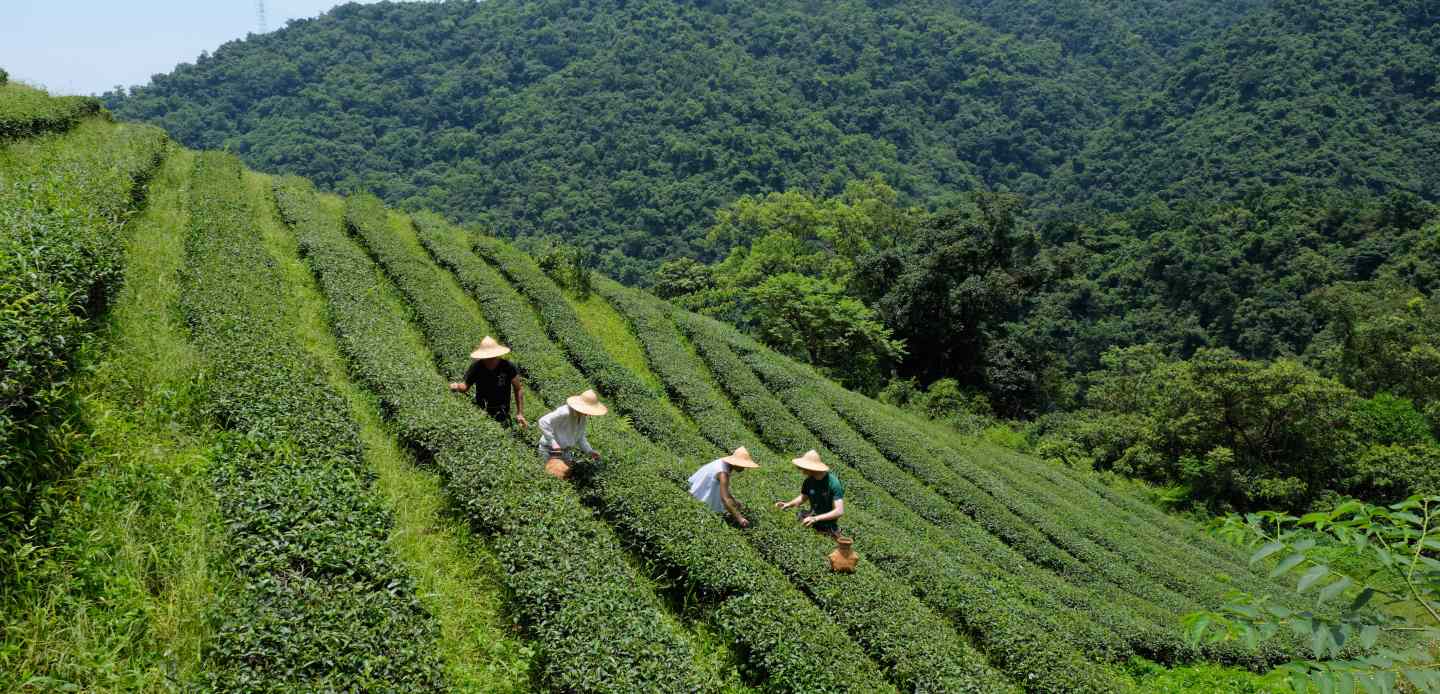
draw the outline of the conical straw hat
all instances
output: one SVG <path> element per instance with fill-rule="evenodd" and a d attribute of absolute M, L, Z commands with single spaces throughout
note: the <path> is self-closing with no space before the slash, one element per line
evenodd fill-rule
<path fill-rule="evenodd" d="M 587 390 L 581 394 L 568 397 L 566 403 L 574 411 L 593 416 L 601 416 L 607 414 L 609 408 L 599 401 L 598 395 L 592 390 Z"/>
<path fill-rule="evenodd" d="M 511 352 L 510 348 L 500 344 L 492 337 L 486 335 L 482 340 L 480 344 L 470 355 L 472 359 L 488 359 L 502 356 Z"/>
<path fill-rule="evenodd" d="M 826 472 L 830 469 L 821 460 L 818 452 L 812 449 L 808 451 L 800 457 L 792 460 L 792 463 L 803 470 L 819 472 Z"/>
<path fill-rule="evenodd" d="M 735 467 L 744 468 L 759 468 L 758 464 L 754 462 L 750 454 L 744 446 L 738 448 L 729 456 L 722 458 L 723 461 Z"/>

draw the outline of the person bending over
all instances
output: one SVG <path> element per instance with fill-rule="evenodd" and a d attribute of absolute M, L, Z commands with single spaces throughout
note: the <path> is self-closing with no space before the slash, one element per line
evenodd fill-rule
<path fill-rule="evenodd" d="M 759 467 L 744 446 L 738 448 L 729 456 L 716 459 L 703 466 L 689 478 L 690 494 L 717 513 L 728 513 L 741 528 L 748 528 L 750 523 L 742 514 L 738 504 L 731 495 L 730 486 L 733 477 L 747 469 Z"/>
<path fill-rule="evenodd" d="M 832 537 L 839 537 L 838 518 L 844 514 L 844 485 L 822 461 L 815 450 L 809 450 L 799 458 L 791 460 L 793 464 L 804 472 L 806 477 L 802 483 L 800 495 L 789 501 L 776 502 L 776 508 L 789 509 L 808 501 L 811 509 L 802 516 L 801 522 L 805 525 Z"/>
<path fill-rule="evenodd" d="M 586 434 L 587 421 L 589 417 L 604 415 L 609 411 L 592 389 L 568 398 L 566 404 L 545 415 L 537 422 L 541 435 L 536 449 L 546 465 L 546 471 L 556 477 L 569 478 L 569 465 L 563 459 L 563 451 L 576 446 L 593 460 L 599 460 L 601 456 L 589 443 Z"/>

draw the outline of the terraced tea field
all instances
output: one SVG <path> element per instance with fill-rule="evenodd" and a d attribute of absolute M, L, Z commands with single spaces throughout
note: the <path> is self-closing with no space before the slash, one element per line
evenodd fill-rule
<path fill-rule="evenodd" d="M 983 444 L 851 392 L 724 325 L 600 277 L 590 298 L 569 295 L 529 257 L 500 239 L 453 227 L 437 216 L 389 211 L 375 197 L 320 194 L 306 181 L 247 172 L 231 154 L 184 151 L 150 128 L 113 123 L 82 105 L 23 96 L 0 95 L 0 260 L 5 352 L 0 448 L 9 571 L 0 682 L 6 690 L 435 691 L 694 692 L 1151 692 L 1134 663 L 1218 671 L 1239 689 L 1299 650 L 1283 641 L 1252 652 L 1235 644 L 1186 645 L 1180 616 L 1219 605 L 1233 588 L 1284 593 L 1234 550 L 1087 475 Z M 527 379 L 526 413 L 532 421 L 570 395 L 593 387 L 615 413 L 591 422 L 590 440 L 604 456 L 568 481 L 546 476 L 534 455 L 535 432 L 503 428 L 446 385 L 467 368 L 469 351 L 487 334 L 510 346 Z M 842 529 L 863 558 L 854 574 L 831 573 L 825 559 L 835 544 L 771 505 L 795 495 L 801 479 L 788 460 L 814 448 L 847 485 Z M 699 466 L 743 444 L 762 467 L 737 479 L 734 492 L 753 524 L 742 530 L 688 497 L 684 481 Z"/>

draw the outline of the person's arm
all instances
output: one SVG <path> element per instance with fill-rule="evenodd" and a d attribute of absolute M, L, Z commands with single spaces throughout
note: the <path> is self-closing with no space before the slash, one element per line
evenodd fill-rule
<path fill-rule="evenodd" d="M 469 384 L 475 383 L 475 364 L 469 364 L 469 369 L 465 369 L 465 376 L 457 383 L 451 383 L 451 390 L 457 393 L 462 393 L 469 392 Z"/>
<path fill-rule="evenodd" d="M 729 472 L 720 472 L 717 476 L 720 486 L 720 493 L 722 502 L 727 511 L 736 521 L 742 528 L 749 528 L 749 522 L 740 512 L 738 503 L 732 497 L 729 486 L 730 476 Z"/>
<path fill-rule="evenodd" d="M 801 504 L 804 499 L 803 493 L 798 495 L 793 499 L 787 502 L 783 501 L 775 503 L 776 508 L 785 509 L 792 508 Z"/>
<path fill-rule="evenodd" d="M 844 499 L 836 499 L 832 510 L 823 514 L 807 516 L 802 522 L 808 526 L 816 522 L 838 519 L 844 512 Z"/>
<path fill-rule="evenodd" d="M 528 427 L 528 422 L 524 415 L 523 394 L 523 378 L 518 374 L 511 379 L 516 405 L 515 421 L 523 428 Z"/>
<path fill-rule="evenodd" d="M 475 369 L 480 362 L 476 361 L 471 364 L 467 369 L 461 382 L 449 383 L 450 390 L 455 392 L 466 393 L 469 389 L 476 381 Z"/>
<path fill-rule="evenodd" d="M 588 436 L 587 429 L 588 419 L 582 421 L 580 425 L 581 429 L 578 444 L 582 451 L 589 455 L 594 460 L 599 460 L 601 456 L 591 445 L 588 441 Z"/>

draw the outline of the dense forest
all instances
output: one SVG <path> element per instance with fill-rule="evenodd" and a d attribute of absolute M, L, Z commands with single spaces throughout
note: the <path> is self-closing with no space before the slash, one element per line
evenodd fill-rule
<path fill-rule="evenodd" d="M 145 85 L 104 95 L 118 117 L 156 122 L 189 146 L 230 149 L 258 168 L 302 174 L 333 190 L 367 190 L 402 208 L 429 209 L 522 241 L 559 280 L 584 284 L 589 267 L 655 290 L 678 304 L 730 321 L 857 389 L 971 425 L 993 417 L 1027 420 L 1030 446 L 1053 459 L 1144 477 L 1215 508 L 1305 507 L 1344 493 L 1384 499 L 1435 488 L 1440 428 L 1440 210 L 1440 7 L 1428 0 L 1229 0 L 858 2 L 495 1 L 345 5 L 319 18 L 229 44 Z"/>

